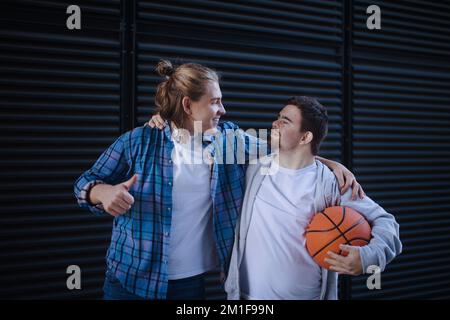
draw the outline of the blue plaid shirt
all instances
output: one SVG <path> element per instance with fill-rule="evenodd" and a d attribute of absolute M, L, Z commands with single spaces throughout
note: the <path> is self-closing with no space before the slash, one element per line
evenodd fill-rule
<path fill-rule="evenodd" d="M 124 287 L 130 292 L 149 299 L 165 299 L 167 294 L 169 248 L 172 214 L 173 165 L 171 156 L 174 145 L 171 136 L 171 130 L 169 125 L 162 130 L 144 125 L 122 135 L 100 156 L 91 169 L 82 174 L 75 183 L 75 195 L 80 206 L 88 209 L 96 214 L 107 214 L 100 205 L 93 206 L 87 200 L 88 190 L 98 183 L 105 183 L 113 185 L 126 181 L 136 173 L 140 177 L 129 191 L 135 199 L 135 203 L 130 210 L 114 219 L 111 241 L 107 254 L 107 265 L 109 270 L 114 273 Z M 260 149 L 264 152 L 268 145 L 246 134 L 231 122 L 219 123 L 218 129 L 223 134 L 220 139 L 211 138 L 209 143 L 204 141 L 204 146 L 212 156 L 213 162 L 211 166 L 211 195 L 213 206 L 213 221 L 216 246 L 222 270 L 227 270 L 233 244 L 235 227 L 245 193 L 245 172 L 251 156 L 255 157 Z M 230 158 L 229 150 L 225 148 L 231 144 L 235 145 L 231 155 L 235 164 L 222 164 Z M 240 134 L 224 134 L 236 131 Z"/>

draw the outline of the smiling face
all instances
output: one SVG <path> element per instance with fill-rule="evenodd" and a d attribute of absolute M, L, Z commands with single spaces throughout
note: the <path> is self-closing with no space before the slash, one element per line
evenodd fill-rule
<path fill-rule="evenodd" d="M 216 129 L 219 122 L 220 117 L 226 113 L 226 112 L 222 104 L 222 94 L 218 82 L 214 82 L 208 81 L 206 84 L 205 93 L 198 101 L 194 101 L 186 97 L 183 101 L 185 105 L 185 110 L 188 114 L 190 123 L 193 126 L 194 121 L 201 121 L 202 125 L 202 132 L 212 129 Z"/>
<path fill-rule="evenodd" d="M 302 120 L 301 112 L 297 106 L 293 105 L 287 105 L 279 112 L 278 119 L 274 121 L 272 125 L 272 129 L 279 129 L 277 130 L 271 130 L 271 143 L 273 147 L 279 145 L 280 150 L 293 150 L 301 145 L 306 144 L 310 141 L 311 132 L 302 132 L 301 124 Z"/>

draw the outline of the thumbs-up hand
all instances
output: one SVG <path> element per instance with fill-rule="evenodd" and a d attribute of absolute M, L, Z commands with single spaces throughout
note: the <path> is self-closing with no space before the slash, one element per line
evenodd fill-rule
<path fill-rule="evenodd" d="M 134 203 L 134 197 L 129 193 L 130 187 L 138 180 L 138 175 L 134 174 L 130 179 L 124 182 L 114 185 L 100 184 L 94 187 L 91 191 L 91 198 L 97 199 L 103 206 L 104 210 L 110 214 L 115 217 L 123 214 L 129 210 Z"/>

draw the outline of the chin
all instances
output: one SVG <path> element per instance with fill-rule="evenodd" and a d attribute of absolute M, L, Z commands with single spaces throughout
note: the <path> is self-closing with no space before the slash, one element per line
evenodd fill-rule
<path fill-rule="evenodd" d="M 218 131 L 217 124 L 212 124 L 212 125 L 204 130 L 204 132 L 208 131 L 214 133 L 217 131 Z"/>
<path fill-rule="evenodd" d="M 280 142 L 279 136 L 275 135 L 270 135 L 270 144 L 272 145 L 279 144 Z"/>
<path fill-rule="evenodd" d="M 279 140 L 278 140 L 271 138 L 270 141 L 270 145 L 272 150 L 279 150 L 281 147 Z"/>

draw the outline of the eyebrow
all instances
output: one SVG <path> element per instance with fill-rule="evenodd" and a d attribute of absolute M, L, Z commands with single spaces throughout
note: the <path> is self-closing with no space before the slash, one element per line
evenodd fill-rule
<path fill-rule="evenodd" d="M 214 97 L 216 98 L 211 98 L 211 101 L 215 100 L 219 100 L 223 98 L 221 97 Z"/>
<path fill-rule="evenodd" d="M 289 118 L 285 116 L 280 113 L 278 113 L 278 116 L 282 118 L 287 120 L 288 121 L 292 123 L 293 121 Z"/>

